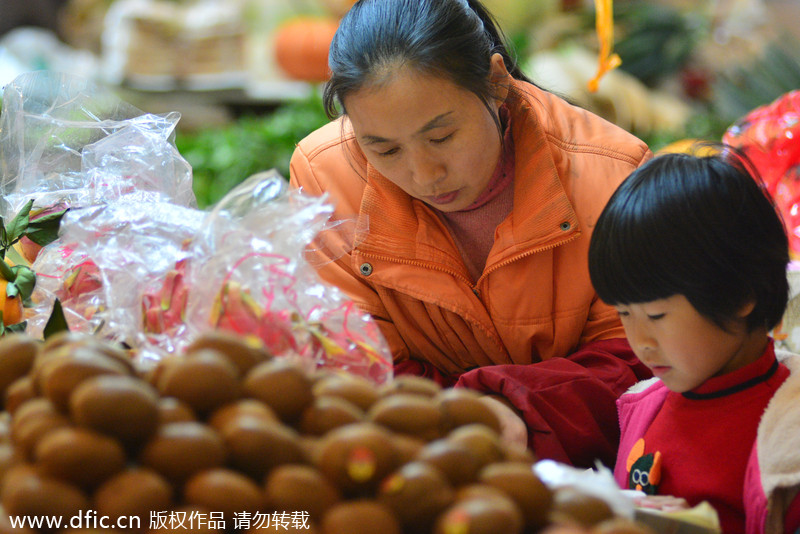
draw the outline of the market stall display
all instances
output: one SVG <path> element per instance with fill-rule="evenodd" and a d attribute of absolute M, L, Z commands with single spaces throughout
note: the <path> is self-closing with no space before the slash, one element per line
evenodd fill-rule
<path fill-rule="evenodd" d="M 447 390 L 422 377 L 400 378 L 382 386 L 352 375 L 333 371 L 309 372 L 290 358 L 278 358 L 238 337 L 216 333 L 202 336 L 182 354 L 161 360 L 155 368 L 145 373 L 131 365 L 131 353 L 88 334 L 61 333 L 42 343 L 22 333 L 0 339 L 0 379 L 5 408 L 0 443 L 4 460 L 0 469 L 0 500 L 6 514 L 13 517 L 81 517 L 81 511 L 94 510 L 111 525 L 121 518 L 127 523 L 125 532 L 145 532 L 174 528 L 180 517 L 203 531 L 211 524 L 241 531 L 279 530 L 343 533 L 544 532 L 557 526 L 579 532 L 651 533 L 648 527 L 618 513 L 611 503 L 576 487 L 550 488 L 533 470 L 535 459 L 530 452 L 499 440 L 495 414 L 469 390 Z"/>

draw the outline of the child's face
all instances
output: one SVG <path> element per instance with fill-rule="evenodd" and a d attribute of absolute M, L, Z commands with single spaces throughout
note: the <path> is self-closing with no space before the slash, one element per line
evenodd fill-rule
<path fill-rule="evenodd" d="M 743 317 L 734 321 L 724 330 L 697 311 L 684 295 L 675 295 L 668 298 L 642 303 L 615 306 L 619 314 L 630 344 L 637 356 L 671 391 L 684 392 L 694 389 L 713 376 L 720 375 L 736 370 L 758 359 L 765 348 L 766 336 L 764 332 L 748 332 Z"/>

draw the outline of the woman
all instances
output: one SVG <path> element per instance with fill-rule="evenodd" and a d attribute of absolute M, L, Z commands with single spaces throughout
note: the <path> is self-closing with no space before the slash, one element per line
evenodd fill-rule
<path fill-rule="evenodd" d="M 376 320 L 393 352 L 396 374 L 413 373 L 490 393 L 514 408 L 526 423 L 528 443 L 538 456 L 588 466 L 598 459 L 612 465 L 618 438 L 614 403 L 619 394 L 648 372 L 632 355 L 615 311 L 598 300 L 589 280 L 586 259 L 592 227 L 610 194 L 628 174 L 652 156 L 646 145 L 623 130 L 536 87 L 518 70 L 489 12 L 476 0 L 359 0 L 344 17 L 331 45 L 329 63 L 332 73 L 322 96 L 329 116 L 343 115 L 300 141 L 291 162 L 291 184 L 313 195 L 328 194 L 341 221 L 355 218 L 369 229 L 353 250 L 321 268 L 321 276 L 342 289 Z"/>

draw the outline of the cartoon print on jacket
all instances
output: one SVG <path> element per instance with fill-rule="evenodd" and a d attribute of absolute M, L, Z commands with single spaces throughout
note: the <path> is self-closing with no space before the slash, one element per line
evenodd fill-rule
<path fill-rule="evenodd" d="M 634 445 L 629 454 L 627 459 L 628 485 L 629 489 L 633 489 L 641 491 L 649 495 L 656 495 L 661 476 L 661 471 L 662 457 L 660 452 L 644 454 L 645 446 L 644 438 L 640 438 Z"/>

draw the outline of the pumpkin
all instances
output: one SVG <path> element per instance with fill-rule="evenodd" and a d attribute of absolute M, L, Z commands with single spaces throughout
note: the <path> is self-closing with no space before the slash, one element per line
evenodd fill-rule
<path fill-rule="evenodd" d="M 332 15 L 340 17 L 347 13 L 352 6 L 354 5 L 356 0 L 323 0 L 323 3 L 327 9 Z"/>
<path fill-rule="evenodd" d="M 274 37 L 274 49 L 276 65 L 290 78 L 309 82 L 324 82 L 329 78 L 328 61 L 328 53 L 331 42 L 338 27 L 339 19 L 331 17 L 322 17 L 302 16 L 286 21 L 276 29 Z"/>

